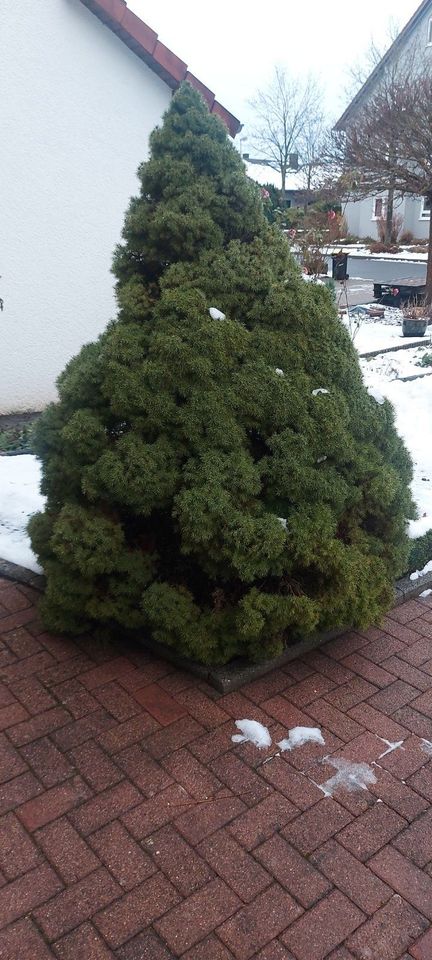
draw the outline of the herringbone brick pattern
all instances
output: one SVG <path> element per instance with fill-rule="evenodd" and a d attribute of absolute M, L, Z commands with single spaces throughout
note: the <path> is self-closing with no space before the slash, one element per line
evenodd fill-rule
<path fill-rule="evenodd" d="M 147 655 L 142 648 L 102 646 L 85 637 L 72 641 L 46 634 L 38 619 L 32 590 L 0 580 L 0 959 L 14 960 L 278 960 L 432 960 L 432 601 L 413 600 L 391 612 L 381 629 L 351 633 L 225 697 L 188 674 Z M 313 743 L 279 756 L 275 745 L 262 752 L 250 744 L 233 745 L 234 719 L 256 719 L 268 725 L 275 744 L 293 725 L 320 726 L 326 746 Z M 319 788 L 335 771 L 330 756 L 371 765 L 377 780 L 369 789 L 350 792 L 340 786 L 331 798 Z"/>

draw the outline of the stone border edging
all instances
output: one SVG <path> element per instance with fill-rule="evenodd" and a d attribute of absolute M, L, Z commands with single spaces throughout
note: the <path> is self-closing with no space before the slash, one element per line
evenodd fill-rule
<path fill-rule="evenodd" d="M 156 655 L 172 663 L 180 669 L 184 669 L 204 680 L 220 692 L 225 693 L 237 690 L 245 684 L 257 679 L 331 640 L 340 636 L 352 628 L 346 627 L 323 633 L 313 634 L 286 649 L 280 656 L 267 661 L 252 663 L 239 660 L 223 666 L 207 666 L 181 656 L 169 647 L 147 639 L 142 639 L 143 645 Z M 23 567 L 0 558 L 0 577 L 26 585 L 42 592 L 45 585 L 45 577 Z M 432 588 L 432 572 L 411 581 L 409 574 L 395 583 L 395 606 L 417 597 L 423 590 Z"/>
<path fill-rule="evenodd" d="M 412 342 L 404 344 L 399 344 L 395 346 L 387 347 L 377 350 L 370 351 L 363 353 L 359 353 L 359 358 L 364 359 L 370 359 L 387 353 L 400 351 L 402 350 L 415 349 L 420 346 L 426 346 L 428 340 L 416 340 L 414 343 Z"/>
<path fill-rule="evenodd" d="M 24 585 L 30 586 L 42 593 L 45 585 L 45 577 L 29 569 L 6 560 L 0 558 L 0 577 L 7 579 L 12 580 Z"/>

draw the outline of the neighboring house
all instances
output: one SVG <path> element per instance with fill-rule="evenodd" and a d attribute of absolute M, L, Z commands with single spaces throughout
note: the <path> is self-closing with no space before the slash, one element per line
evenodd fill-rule
<path fill-rule="evenodd" d="M 280 172 L 267 165 L 250 161 L 248 156 L 243 157 L 245 163 L 247 175 L 261 185 L 271 184 L 279 190 L 281 189 L 281 176 Z M 286 183 L 286 207 L 303 207 L 305 200 L 305 193 L 301 174 L 297 173 L 288 173 Z"/>
<path fill-rule="evenodd" d="M 419 62 L 422 67 L 430 60 L 432 68 L 432 0 L 424 0 L 360 89 L 335 125 L 336 130 L 345 130 L 350 124 L 355 123 L 356 115 L 368 98 L 374 94 L 386 69 L 390 68 L 409 55 Z M 384 193 L 356 201 L 349 201 L 344 209 L 349 233 L 362 238 L 368 236 L 375 238 L 377 234 L 377 221 L 386 214 L 387 195 Z M 427 238 L 429 234 L 430 210 L 427 201 L 420 197 L 395 197 L 394 212 L 402 217 L 401 231 L 411 231 L 415 238 Z"/>
<path fill-rule="evenodd" d="M 124 216 L 130 196 L 138 191 L 137 166 L 148 154 L 148 136 L 168 107 L 173 92 L 185 78 L 204 95 L 211 111 L 221 117 L 233 138 L 240 129 L 239 121 L 215 100 L 214 94 L 189 72 L 186 64 L 159 41 L 157 34 L 128 9 L 125 0 L 1 0 L 0 115 L 1 164 L 0 189 L 1 228 L 0 253 L 1 294 L 5 310 L 0 315 L 0 413 L 40 409 L 56 396 L 55 379 L 82 344 L 96 338 L 115 314 L 111 265 L 113 249 L 120 238 Z"/>

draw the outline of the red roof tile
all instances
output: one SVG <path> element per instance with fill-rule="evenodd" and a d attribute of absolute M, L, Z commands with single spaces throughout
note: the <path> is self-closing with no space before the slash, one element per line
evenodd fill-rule
<path fill-rule="evenodd" d="M 162 43 L 154 31 L 127 7 L 126 0 L 81 0 L 81 2 L 109 28 L 138 56 L 175 91 L 184 79 L 198 90 L 209 105 L 210 111 L 220 117 L 225 124 L 231 136 L 235 136 L 241 128 L 240 121 L 215 99 L 214 93 L 192 74 L 188 70 L 187 64 Z"/>

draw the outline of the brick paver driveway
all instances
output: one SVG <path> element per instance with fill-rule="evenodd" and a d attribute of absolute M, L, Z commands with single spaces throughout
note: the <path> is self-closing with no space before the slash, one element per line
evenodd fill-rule
<path fill-rule="evenodd" d="M 115 650 L 46 635 L 38 622 L 32 590 L 0 580 L 0 959 L 5 960 L 164 960 L 181 957 L 185 960 L 353 960 L 425 960 L 432 957 L 432 781 L 432 604 L 428 600 L 412 601 L 394 610 L 382 628 L 347 635 L 230 695 L 220 696 L 204 684 L 135 648 Z M 326 745 L 309 744 L 278 757 L 276 745 L 263 752 L 250 744 L 233 745 L 234 719 L 258 719 L 269 727 L 275 744 L 294 725 L 320 726 Z M 336 773 L 330 756 L 368 765 L 377 779 L 368 789 L 352 791 L 339 787 L 331 798 L 318 787 Z"/>

